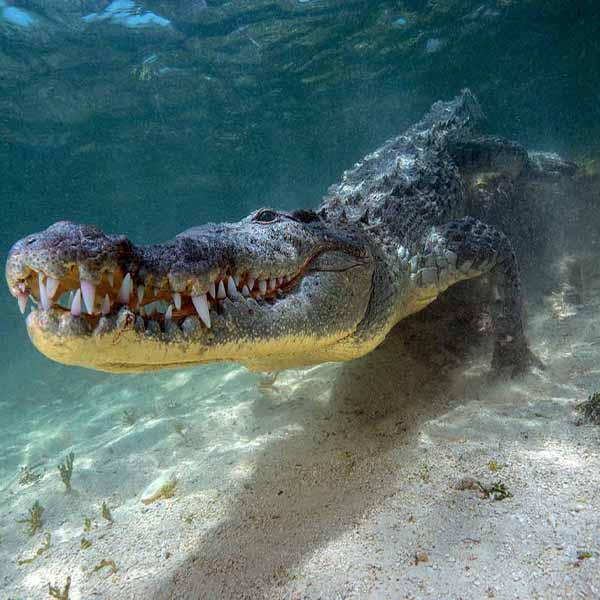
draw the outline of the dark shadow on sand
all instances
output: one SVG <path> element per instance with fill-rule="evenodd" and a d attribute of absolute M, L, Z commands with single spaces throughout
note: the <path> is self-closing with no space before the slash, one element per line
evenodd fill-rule
<path fill-rule="evenodd" d="M 453 408 L 461 401 L 439 393 L 460 372 L 476 350 L 485 355 L 489 345 L 481 323 L 482 296 L 474 297 L 472 284 L 454 291 L 422 313 L 403 322 L 378 349 L 361 359 L 346 364 L 337 369 L 329 401 L 324 405 L 305 396 L 304 385 L 295 390 L 285 405 L 293 407 L 294 402 L 312 402 L 314 410 L 301 412 L 301 421 L 289 410 L 280 410 L 280 425 L 294 424 L 294 434 L 266 445 L 257 453 L 252 476 L 238 492 L 229 509 L 226 520 L 202 536 L 191 556 L 176 568 L 156 593 L 157 598 L 261 598 L 277 583 L 293 577 L 293 570 L 317 549 L 346 532 L 393 489 L 377 475 L 383 462 L 389 461 L 392 450 L 411 442 L 423 422 Z M 256 402 L 255 411 L 264 411 L 263 402 Z"/>

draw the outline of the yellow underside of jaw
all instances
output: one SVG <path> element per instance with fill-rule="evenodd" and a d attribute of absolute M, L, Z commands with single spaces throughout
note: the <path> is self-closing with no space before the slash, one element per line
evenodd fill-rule
<path fill-rule="evenodd" d="M 237 342 L 203 346 L 200 340 L 179 338 L 171 342 L 129 330 L 98 335 L 76 336 L 63 336 L 43 328 L 35 319 L 28 319 L 28 332 L 34 346 L 47 357 L 58 362 L 102 371 L 119 373 L 152 371 L 218 362 L 236 362 L 256 371 L 272 371 L 304 366 L 325 362 L 350 360 L 370 351 L 371 347 L 362 349 L 345 341 L 352 332 L 340 332 L 335 335 L 320 337 L 295 335 L 256 340 L 244 339 Z"/>
<path fill-rule="evenodd" d="M 48 358 L 61 363 L 110 372 L 140 372 L 185 367 L 217 362 L 234 362 L 239 363 L 254 371 L 274 371 L 317 364 L 332 361 L 348 361 L 367 354 L 382 342 L 391 328 L 399 321 L 421 310 L 436 299 L 439 294 L 456 282 L 470 277 L 456 273 L 441 285 L 415 289 L 405 296 L 391 322 L 374 336 L 359 342 L 353 335 L 354 331 L 350 330 L 317 337 L 313 335 L 284 335 L 269 339 L 255 339 L 244 338 L 239 341 L 205 346 L 200 339 L 187 339 L 180 337 L 171 342 L 129 329 L 98 335 L 62 335 L 49 331 L 40 324 L 34 311 L 27 320 L 28 333 L 35 347 Z"/>

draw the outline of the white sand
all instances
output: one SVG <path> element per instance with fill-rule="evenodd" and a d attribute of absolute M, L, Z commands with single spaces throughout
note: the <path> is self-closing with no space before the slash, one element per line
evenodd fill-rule
<path fill-rule="evenodd" d="M 594 304 L 561 321 L 551 317 L 549 306 L 537 307 L 529 325 L 531 344 L 549 367 L 513 381 L 489 381 L 489 355 L 484 340 L 461 341 L 471 330 L 443 319 L 409 320 L 376 351 L 353 363 L 280 373 L 273 384 L 240 368 L 219 366 L 141 376 L 104 376 L 48 364 L 43 380 L 48 407 L 30 404 L 4 438 L 5 459 L 16 458 L 19 464 L 42 462 L 46 472 L 39 482 L 22 487 L 16 469 L 3 471 L 0 513 L 0 598 L 47 598 L 47 582 L 63 585 L 68 574 L 72 577 L 71 599 L 308 598 L 472 599 L 489 598 L 600 598 L 600 427 L 579 425 L 575 405 L 600 386 L 600 308 Z M 52 533 L 52 547 L 31 564 L 17 567 L 16 560 L 31 556 L 44 537 L 41 532 L 30 539 L 15 522 L 37 498 L 45 508 L 43 531 Z M 455 490 L 456 481 L 470 476 L 486 484 L 501 480 L 514 496 L 501 502 L 482 498 L 476 490 Z M 143 506 L 140 493 L 160 475 L 177 477 L 175 497 Z M 72 494 L 64 494 L 55 463 L 71 450 L 76 454 Z M 102 559 L 114 559 L 119 572 L 92 572 Z M 115 518 L 112 527 L 100 517 L 99 507 L 106 499 Z M 135 410 L 138 420 L 126 427 L 119 418 L 124 408 Z M 83 533 L 84 515 L 93 518 L 93 531 Z M 88 550 L 79 548 L 82 536 L 93 542 Z M 497 461 L 501 470 L 490 472 L 488 461 Z M 577 559 L 578 552 L 592 552 L 592 558 Z M 428 561 L 414 564 L 416 552 Z M 182 434 L 175 432 L 175 422 L 184 427 Z"/>

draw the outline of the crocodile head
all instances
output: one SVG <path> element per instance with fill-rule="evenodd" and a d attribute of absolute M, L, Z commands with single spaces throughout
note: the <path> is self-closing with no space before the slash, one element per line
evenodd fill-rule
<path fill-rule="evenodd" d="M 6 267 L 7 282 L 23 313 L 30 298 L 35 304 L 26 321 L 31 341 L 44 355 L 62 363 L 115 372 L 152 370 L 221 361 L 235 361 L 257 370 L 272 370 L 332 360 L 345 360 L 359 353 L 351 340 L 365 314 L 372 292 L 374 261 L 369 245 L 359 231 L 331 226 L 309 210 L 286 213 L 262 209 L 238 223 L 200 226 L 184 232 L 165 244 L 136 246 L 124 236 L 107 235 L 92 226 L 61 222 L 17 242 L 10 251 Z"/>

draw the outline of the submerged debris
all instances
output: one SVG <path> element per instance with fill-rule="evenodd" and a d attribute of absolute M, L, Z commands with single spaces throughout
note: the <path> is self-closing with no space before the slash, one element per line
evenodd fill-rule
<path fill-rule="evenodd" d="M 596 392 L 589 396 L 588 400 L 577 405 L 577 410 L 582 413 L 585 420 L 596 425 L 600 425 L 600 392 Z"/>
<path fill-rule="evenodd" d="M 22 519 L 17 520 L 17 523 L 23 523 L 28 525 L 28 532 L 31 537 L 39 530 L 43 527 L 43 517 L 44 508 L 40 504 L 37 499 L 29 510 L 29 516 Z"/>
<path fill-rule="evenodd" d="M 177 480 L 173 472 L 167 472 L 160 476 L 147 486 L 140 498 L 142 503 L 147 505 L 159 500 L 172 498 L 175 494 L 177 484 Z"/>
<path fill-rule="evenodd" d="M 48 582 L 48 592 L 50 597 L 55 598 L 59 600 L 69 600 L 69 593 L 71 582 L 71 577 L 67 576 L 66 582 L 64 588 L 61 590 L 58 586 L 53 586 Z"/>
<path fill-rule="evenodd" d="M 142 498 L 142 502 L 145 504 L 150 504 L 154 502 L 159 500 L 168 499 L 174 497 L 177 483 L 176 480 L 171 480 L 164 484 L 153 494 Z"/>
<path fill-rule="evenodd" d="M 73 471 L 74 459 L 74 454 L 72 451 L 65 459 L 63 463 L 60 463 L 57 467 L 59 471 L 61 479 L 65 486 L 67 493 L 71 492 L 71 479 Z"/>
<path fill-rule="evenodd" d="M 512 498 L 512 493 L 510 492 L 505 484 L 499 481 L 494 483 L 490 486 L 485 486 L 478 482 L 479 487 L 483 498 L 488 498 L 496 501 L 500 501 L 504 500 L 508 498 Z"/>

